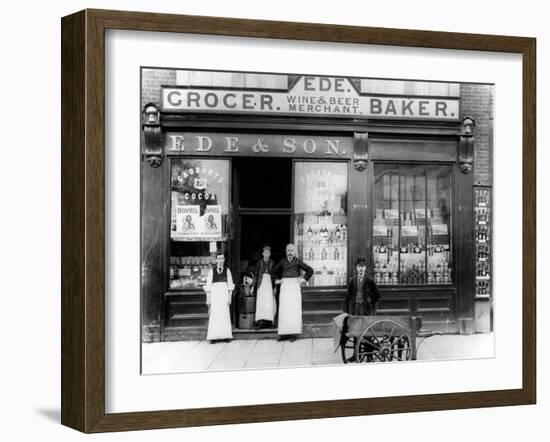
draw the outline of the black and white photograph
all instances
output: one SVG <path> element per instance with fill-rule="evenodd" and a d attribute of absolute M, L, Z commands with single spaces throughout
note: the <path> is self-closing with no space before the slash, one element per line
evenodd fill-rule
<path fill-rule="evenodd" d="M 202 70 L 195 68 L 141 67 L 141 190 L 141 371 L 143 375 L 212 371 L 324 366 L 338 364 L 368 364 L 494 357 L 492 234 L 494 84 L 409 79 L 332 76 L 309 73 L 275 73 Z"/>
<path fill-rule="evenodd" d="M 467 1 L 452 5 L 433 0 L 378 2 L 251 1 L 82 0 L 43 2 L 25 0 L 6 3 L 2 28 L 3 146 L 1 246 L 3 310 L 2 411 L 1 440 L 33 442 L 169 441 L 274 442 L 306 438 L 320 442 L 361 439 L 410 442 L 511 441 L 548 433 L 550 349 L 550 297 L 550 231 L 549 226 L 550 152 L 550 29 L 543 2 Z"/>

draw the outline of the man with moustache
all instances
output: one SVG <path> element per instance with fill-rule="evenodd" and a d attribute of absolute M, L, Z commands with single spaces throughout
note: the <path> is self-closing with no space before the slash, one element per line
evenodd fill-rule
<path fill-rule="evenodd" d="M 286 340 L 293 342 L 296 340 L 296 336 L 302 333 L 302 306 L 301 285 L 312 277 L 314 272 L 312 268 L 296 257 L 296 247 L 293 243 L 286 245 L 286 258 L 283 258 L 273 269 L 273 275 L 279 279 L 274 280 L 276 285 L 280 285 L 278 327 L 279 341 Z M 305 272 L 302 278 L 301 271 Z"/>

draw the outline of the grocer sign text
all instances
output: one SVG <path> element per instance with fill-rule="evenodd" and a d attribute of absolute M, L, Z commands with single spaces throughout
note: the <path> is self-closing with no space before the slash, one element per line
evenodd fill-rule
<path fill-rule="evenodd" d="M 274 91 L 257 89 L 241 90 L 229 89 L 168 86 L 162 88 L 161 107 L 163 112 L 236 113 L 249 114 L 276 114 L 322 116 L 356 118 L 416 119 L 458 121 L 460 117 L 459 98 L 445 98 L 385 95 L 362 95 L 348 78 L 340 78 L 303 76 L 287 91 Z"/>

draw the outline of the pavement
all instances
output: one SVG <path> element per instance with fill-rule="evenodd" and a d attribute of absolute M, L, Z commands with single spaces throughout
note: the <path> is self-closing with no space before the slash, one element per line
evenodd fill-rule
<path fill-rule="evenodd" d="M 274 339 L 249 339 L 211 344 L 207 341 L 186 341 L 151 343 L 142 343 L 142 374 L 160 374 L 190 372 L 234 370 L 285 367 L 297 367 L 342 364 L 340 349 L 335 352 L 333 338 L 303 338 L 293 342 L 285 341 L 279 342 Z M 457 335 L 436 335 L 417 341 L 417 360 L 424 360 L 490 358 L 494 356 L 494 333 L 485 334 Z"/>

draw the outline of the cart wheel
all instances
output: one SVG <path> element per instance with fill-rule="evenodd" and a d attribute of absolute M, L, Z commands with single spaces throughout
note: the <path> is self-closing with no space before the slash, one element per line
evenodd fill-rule
<path fill-rule="evenodd" d="M 390 319 L 381 319 L 373 322 L 366 328 L 358 339 L 355 345 L 356 363 L 369 362 L 382 362 L 411 360 L 412 356 L 411 342 L 412 342 L 409 332 L 400 322 Z"/>
<path fill-rule="evenodd" d="M 340 342 L 341 356 L 344 364 L 355 362 L 356 358 L 355 351 L 355 339 L 349 338 L 344 342 Z"/>

